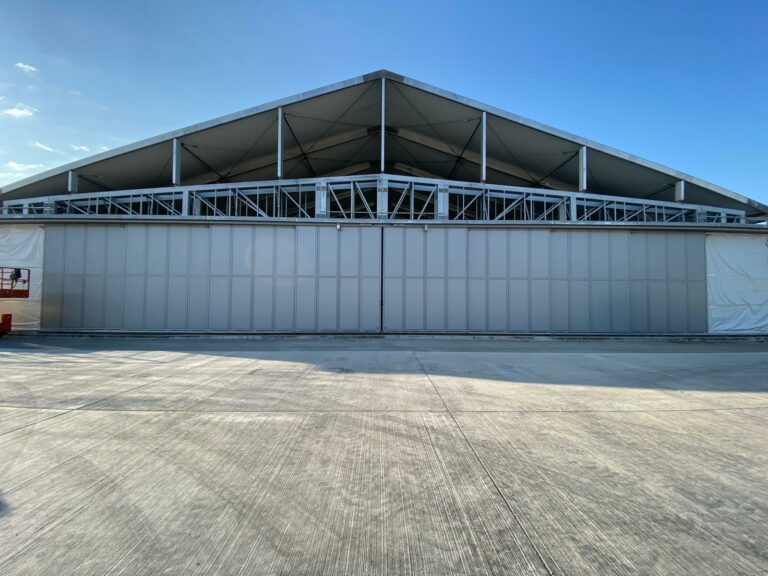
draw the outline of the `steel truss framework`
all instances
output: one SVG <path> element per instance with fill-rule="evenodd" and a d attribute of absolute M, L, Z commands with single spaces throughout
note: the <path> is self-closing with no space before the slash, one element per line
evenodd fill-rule
<path fill-rule="evenodd" d="M 382 174 L 372 175 L 190 186 L 91 193 L 67 194 L 22 200 L 8 200 L 3 203 L 3 214 L 35 217 L 68 215 L 106 217 L 153 216 L 167 218 L 192 218 L 201 217 L 270 220 L 306 220 L 319 219 L 401 221 L 562 222 L 613 222 L 671 224 L 686 223 L 727 224 L 746 222 L 745 211 L 697 205 L 535 188 L 495 185 Z"/>

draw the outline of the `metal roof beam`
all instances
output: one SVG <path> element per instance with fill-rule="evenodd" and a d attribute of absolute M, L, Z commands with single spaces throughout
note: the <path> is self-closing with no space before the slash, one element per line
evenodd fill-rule
<path fill-rule="evenodd" d="M 458 150 L 448 143 L 419 133 L 408 129 L 392 129 L 393 134 L 403 139 L 464 160 L 479 166 L 483 165 L 482 155 L 469 149 Z M 538 182 L 531 177 L 544 179 L 542 175 L 532 173 L 521 168 L 494 158 L 486 158 L 486 166 L 491 169 L 532 183 Z M 573 189 L 573 185 L 554 179 L 550 179 L 546 186 L 566 190 Z"/>

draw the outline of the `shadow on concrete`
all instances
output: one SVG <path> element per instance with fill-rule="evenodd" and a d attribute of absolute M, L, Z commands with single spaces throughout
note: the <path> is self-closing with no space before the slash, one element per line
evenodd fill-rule
<path fill-rule="evenodd" d="M 0 342 L 0 358 L 53 369 L 70 361 L 82 363 L 83 355 L 94 354 L 111 364 L 155 364 L 159 359 L 146 356 L 145 352 L 167 352 L 305 364 L 316 373 L 334 375 L 348 381 L 356 375 L 396 374 L 425 375 L 470 380 L 477 379 L 530 384 L 650 389 L 687 391 L 768 392 L 768 343 L 745 340 L 719 342 L 689 341 L 672 342 L 643 339 L 606 340 L 545 340 L 461 337 L 288 337 L 248 339 L 236 338 L 137 338 L 49 337 L 11 338 Z M 300 378 L 299 373 L 278 370 L 277 377 Z M 259 365 L 254 374 L 263 379 L 271 368 Z M 275 394 L 285 394 L 285 382 L 280 382 Z M 129 353 L 105 357 L 110 352 Z"/>

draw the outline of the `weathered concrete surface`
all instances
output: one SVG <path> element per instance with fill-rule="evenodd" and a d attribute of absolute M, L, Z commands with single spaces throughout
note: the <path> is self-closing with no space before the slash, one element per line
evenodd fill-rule
<path fill-rule="evenodd" d="M 761 343 L 527 342 L 455 338 L 202 340 L 116 340 L 39 338 L 0 341 L 0 574 L 656 574 L 762 574 L 768 569 L 768 348 Z"/>

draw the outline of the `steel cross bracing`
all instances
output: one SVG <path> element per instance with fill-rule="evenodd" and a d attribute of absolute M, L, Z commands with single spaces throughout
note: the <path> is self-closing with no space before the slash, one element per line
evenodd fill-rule
<path fill-rule="evenodd" d="M 542 222 L 690 223 L 746 223 L 745 211 L 689 204 L 545 189 L 495 185 L 384 174 L 370 175 L 220 184 L 119 191 L 67 194 L 24 200 L 6 200 L 2 206 L 3 214 L 35 217 L 64 215 L 110 217 L 151 216 L 182 219 L 195 217 L 274 220 L 293 219 L 303 220 L 320 219 L 421 221 Z"/>

